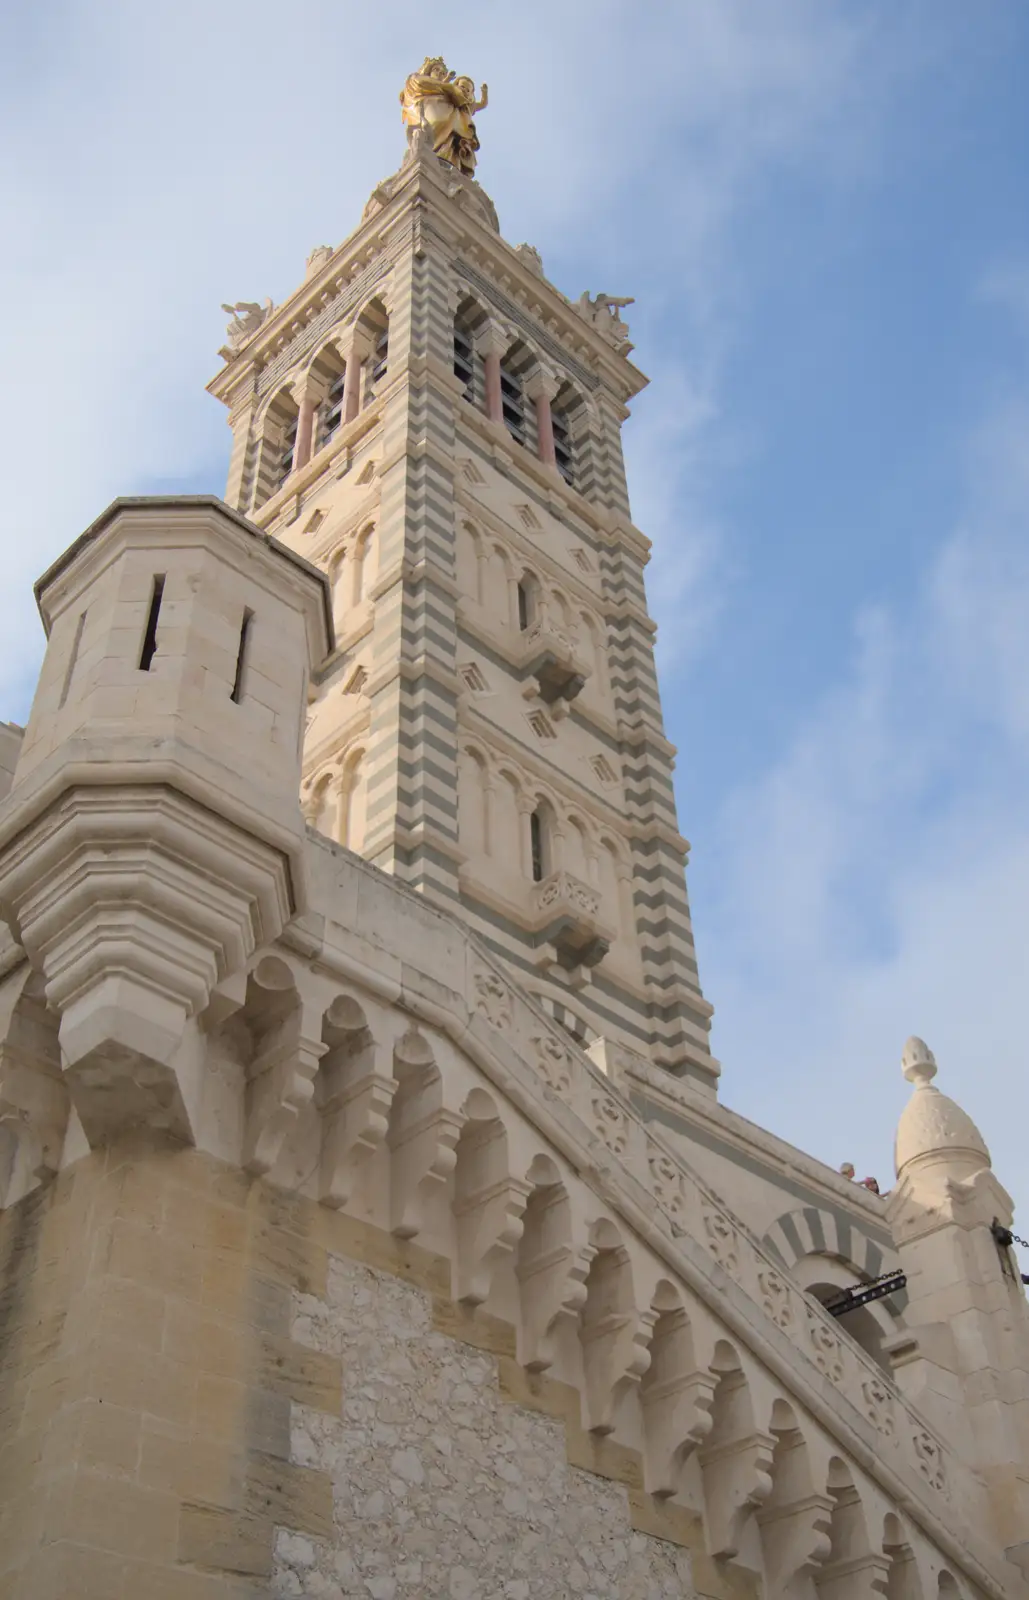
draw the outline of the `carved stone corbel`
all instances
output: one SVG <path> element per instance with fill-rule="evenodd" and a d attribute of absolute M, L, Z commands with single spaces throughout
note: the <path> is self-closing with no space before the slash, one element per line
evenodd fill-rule
<path fill-rule="evenodd" d="M 464 1118 L 442 1106 L 442 1082 L 426 1041 L 414 1030 L 396 1046 L 398 1087 L 393 1101 L 388 1138 L 390 1150 L 390 1231 L 399 1238 L 413 1238 L 424 1226 L 427 1210 L 436 1194 L 445 1189 L 456 1163 L 456 1148 Z"/>
<path fill-rule="evenodd" d="M 772 1436 L 756 1430 L 746 1435 L 717 1442 L 704 1448 L 702 1455 L 705 1539 L 710 1553 L 717 1558 L 731 1560 L 739 1555 L 749 1519 L 766 1503 L 772 1489 L 772 1461 L 775 1441 Z"/>
<path fill-rule="evenodd" d="M 272 1169 L 286 1137 L 300 1110 L 311 1101 L 319 1062 L 327 1047 L 321 1038 L 322 1006 L 297 992 L 289 966 L 278 958 L 268 957 L 259 962 L 248 983 L 246 1021 L 255 1045 L 247 1076 L 243 1164 L 247 1171 L 259 1177 Z"/>
<path fill-rule="evenodd" d="M 498 1120 L 471 1119 L 464 1127 L 460 1143 L 453 1209 L 457 1227 L 457 1249 L 453 1273 L 454 1299 L 469 1305 L 481 1304 L 487 1297 L 495 1268 L 508 1256 L 523 1234 L 522 1218 L 532 1186 L 511 1176 L 507 1170 L 507 1142 Z"/>
<path fill-rule="evenodd" d="M 828 1495 L 812 1492 L 803 1497 L 788 1503 L 767 1506 L 758 1513 L 765 1561 L 769 1600 L 788 1600 L 799 1591 L 798 1586 L 823 1566 L 831 1551 L 830 1524 L 833 1502 Z"/>
<path fill-rule="evenodd" d="M 340 1000 L 328 1009 L 324 1029 L 329 1041 L 318 1075 L 317 1094 L 322 1122 L 318 1199 L 335 1210 L 347 1204 L 363 1166 L 387 1138 L 390 1108 L 398 1085 L 392 1075 L 378 1069 L 379 1049 L 366 1025 L 354 1015 L 358 1008 L 353 1001 Z"/>

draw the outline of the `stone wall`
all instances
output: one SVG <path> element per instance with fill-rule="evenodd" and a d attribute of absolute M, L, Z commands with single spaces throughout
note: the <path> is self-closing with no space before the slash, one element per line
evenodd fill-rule
<path fill-rule="evenodd" d="M 356 1263 L 332 1260 L 325 1300 L 298 1295 L 292 1338 L 343 1361 L 343 1406 L 339 1420 L 297 1405 L 293 1409 L 292 1452 L 295 1464 L 332 1475 L 334 1533 L 326 1540 L 278 1532 L 273 1589 L 276 1596 L 369 1597 L 373 1600 L 556 1600 L 575 1595 L 601 1600 L 655 1600 L 694 1594 L 689 1551 L 633 1529 L 625 1488 L 568 1464 L 563 1424 L 502 1398 L 496 1356 L 461 1343 L 434 1327 L 431 1298 L 422 1291 Z"/>

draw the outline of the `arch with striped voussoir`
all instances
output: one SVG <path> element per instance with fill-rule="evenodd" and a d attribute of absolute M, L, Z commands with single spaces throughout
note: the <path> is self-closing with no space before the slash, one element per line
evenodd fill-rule
<path fill-rule="evenodd" d="M 763 1237 L 763 1247 L 787 1269 L 795 1284 L 825 1305 L 845 1289 L 859 1288 L 888 1273 L 901 1270 L 900 1258 L 892 1247 L 870 1238 L 853 1219 L 813 1206 L 801 1207 L 780 1216 Z M 900 1332 L 907 1299 L 906 1289 L 851 1311 L 840 1319 L 840 1326 L 887 1372 L 891 1367 L 887 1341 Z"/>

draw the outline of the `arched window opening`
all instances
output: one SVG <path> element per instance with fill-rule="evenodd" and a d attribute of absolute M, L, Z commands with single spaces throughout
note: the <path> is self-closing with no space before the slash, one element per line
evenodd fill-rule
<path fill-rule="evenodd" d="M 835 1319 L 838 1327 L 847 1334 L 887 1373 L 892 1373 L 890 1360 L 883 1347 L 884 1331 L 869 1307 L 865 1306 L 856 1308 Z M 839 1285 L 816 1283 L 808 1287 L 807 1292 L 823 1305 L 839 1298 L 841 1293 Z"/>
<path fill-rule="evenodd" d="M 517 441 L 524 446 L 526 442 L 526 399 L 520 377 L 512 373 L 502 363 L 501 368 L 501 386 L 503 419 L 508 430 Z"/>
<path fill-rule="evenodd" d="M 388 369 L 388 327 L 380 331 L 374 347 L 372 360 L 371 381 L 373 386 L 377 385 L 385 376 Z"/>
<path fill-rule="evenodd" d="M 570 486 L 574 483 L 571 435 L 567 416 L 562 412 L 556 410 L 552 412 L 552 422 L 556 465 L 561 475 Z"/>
<path fill-rule="evenodd" d="M 523 574 L 516 586 L 519 631 L 527 631 L 537 618 L 538 612 L 538 583 L 531 574 Z"/>
<path fill-rule="evenodd" d="M 541 806 L 537 807 L 530 815 L 530 843 L 532 880 L 537 883 L 542 882 L 546 875 L 547 835 L 546 823 Z"/>
<path fill-rule="evenodd" d="M 375 299 L 366 306 L 358 318 L 354 331 L 354 344 L 362 359 L 363 379 L 361 401 L 362 406 L 367 406 L 374 398 L 388 372 L 389 323 L 388 314 L 381 300 Z"/>
<path fill-rule="evenodd" d="M 486 315 L 474 300 L 466 299 L 458 308 L 454 324 L 454 374 L 464 386 L 464 398 L 478 410 L 485 410 L 485 362 L 475 347 L 477 335 L 487 322 Z"/>
<path fill-rule="evenodd" d="M 535 359 L 523 344 L 517 343 L 510 349 L 500 362 L 501 407 L 504 424 L 517 442 L 535 453 L 536 443 L 536 406 L 525 390 L 525 377 L 535 363 Z"/>
<path fill-rule="evenodd" d="M 316 448 L 320 449 L 330 442 L 342 424 L 344 398 L 345 370 L 332 380 L 326 399 L 319 410 Z"/>
<path fill-rule="evenodd" d="M 551 415 L 556 467 L 568 485 L 575 488 L 581 487 L 580 444 L 585 435 L 586 413 L 582 399 L 569 382 L 561 386 L 552 404 Z"/>
<path fill-rule="evenodd" d="M 298 430 L 298 415 L 294 414 L 289 422 L 284 425 L 281 444 L 277 457 L 274 482 L 276 490 L 282 487 L 292 471 Z"/>

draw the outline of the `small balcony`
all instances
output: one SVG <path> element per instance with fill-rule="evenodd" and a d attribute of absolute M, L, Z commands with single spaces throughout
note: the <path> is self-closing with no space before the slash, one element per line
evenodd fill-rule
<path fill-rule="evenodd" d="M 536 886 L 534 897 L 534 929 L 537 947 L 550 950 L 549 958 L 565 969 L 591 968 L 602 960 L 614 939 L 614 931 L 602 918 L 599 891 L 562 869 L 552 873 Z"/>
<path fill-rule="evenodd" d="M 521 636 L 522 645 L 520 663 L 524 671 L 536 680 L 539 698 L 548 706 L 560 701 L 569 703 L 582 691 L 590 671 L 577 654 L 572 640 L 544 616 L 531 623 Z"/>

